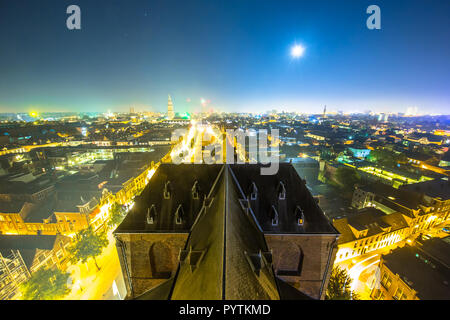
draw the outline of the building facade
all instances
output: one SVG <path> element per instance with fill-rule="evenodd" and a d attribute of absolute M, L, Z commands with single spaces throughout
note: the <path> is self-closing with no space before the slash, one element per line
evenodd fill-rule
<path fill-rule="evenodd" d="M 50 268 L 55 267 L 64 271 L 68 264 L 67 248 L 71 242 L 71 238 L 60 235 L 0 235 L 0 267 L 2 272 L 0 275 L 0 299 L 11 299 L 19 293 L 20 284 L 29 279 L 32 274 L 41 268 Z"/>
<path fill-rule="evenodd" d="M 398 243 L 408 239 L 411 241 L 415 238 L 434 229 L 440 228 L 450 220 L 450 185 L 448 181 L 439 179 L 402 187 L 398 189 L 381 184 L 373 184 L 369 186 L 356 186 L 353 196 L 352 206 L 359 210 L 354 217 L 345 218 L 334 220 L 333 224 L 342 235 L 339 240 L 339 248 L 335 262 L 339 262 L 359 256 L 378 249 L 389 247 L 395 247 Z"/>
<path fill-rule="evenodd" d="M 426 241 L 420 240 L 416 242 L 414 246 L 407 245 L 403 247 L 393 250 L 388 254 L 382 256 L 379 266 L 380 272 L 380 283 L 374 287 L 371 293 L 371 297 L 376 300 L 450 300 L 450 288 L 449 284 L 450 274 L 450 236 L 444 239 L 434 238 Z"/>

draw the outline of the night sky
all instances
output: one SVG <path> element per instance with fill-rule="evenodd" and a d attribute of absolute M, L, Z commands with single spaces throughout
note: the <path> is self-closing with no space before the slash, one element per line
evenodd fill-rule
<path fill-rule="evenodd" d="M 260 112 L 273 109 L 311 113 L 322 111 L 324 104 L 331 111 L 351 111 L 405 112 L 407 108 L 417 106 L 421 113 L 450 113 L 450 1 L 424 0 L 389 0 L 302 1 L 272 0 L 160 0 L 83 1 L 77 0 L 0 0 L 0 112 L 23 111 L 126 111 L 132 105 L 137 110 L 165 111 L 168 93 L 172 95 L 176 111 L 201 111 L 200 99 L 208 101 L 206 108 L 223 111 Z M 66 27 L 66 7 L 72 4 L 80 5 L 82 30 L 69 31 Z M 368 30 L 366 26 L 366 7 L 375 3 L 381 7 L 381 30 Z M 296 42 L 306 47 L 305 55 L 297 61 L 290 56 L 290 49 Z"/>

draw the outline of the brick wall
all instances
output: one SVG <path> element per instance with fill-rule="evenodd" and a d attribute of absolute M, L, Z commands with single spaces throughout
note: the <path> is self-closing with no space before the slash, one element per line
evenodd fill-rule
<path fill-rule="evenodd" d="M 188 233 L 172 234 L 143 233 L 141 234 L 116 234 L 118 254 L 127 289 L 127 298 L 134 298 L 142 294 L 165 281 L 175 274 L 178 266 L 178 257 L 180 249 L 184 249 Z"/>
<path fill-rule="evenodd" d="M 322 284 L 326 285 L 333 263 L 335 251 L 333 246 L 336 236 L 332 235 L 271 235 L 265 234 L 267 244 L 273 255 L 273 267 L 276 274 L 281 270 L 292 269 L 299 264 L 299 257 L 303 254 L 303 260 L 301 264 L 301 273 L 298 275 L 290 275 L 278 274 L 278 276 L 298 289 L 314 298 L 321 299 L 321 292 Z M 298 252 L 302 252 L 299 256 Z"/>

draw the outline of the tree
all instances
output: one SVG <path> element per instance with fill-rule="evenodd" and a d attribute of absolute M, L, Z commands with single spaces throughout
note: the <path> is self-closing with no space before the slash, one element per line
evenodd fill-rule
<path fill-rule="evenodd" d="M 326 300 L 358 300 L 358 295 L 350 289 L 351 287 L 352 281 L 351 277 L 347 274 L 346 270 L 337 266 L 333 268 L 330 278 L 326 293 Z"/>
<path fill-rule="evenodd" d="M 113 203 L 110 209 L 110 219 L 108 222 L 108 227 L 110 227 L 110 228 L 117 225 L 121 223 L 125 217 L 124 211 L 121 205 L 117 203 Z"/>
<path fill-rule="evenodd" d="M 37 271 L 26 281 L 21 285 L 22 297 L 23 300 L 53 300 L 64 297 L 66 295 L 70 292 L 67 283 L 70 274 L 62 271 L 56 268 L 42 268 Z"/>
<path fill-rule="evenodd" d="M 89 227 L 83 230 L 76 234 L 74 244 L 68 247 L 68 250 L 71 256 L 71 262 L 76 263 L 80 261 L 84 264 L 91 257 L 94 261 L 98 271 L 100 269 L 95 258 L 102 253 L 103 249 L 107 246 L 109 242 L 107 236 L 105 232 L 103 232 L 96 234 L 91 225 Z"/>
<path fill-rule="evenodd" d="M 360 178 L 360 177 L 355 169 L 345 166 L 341 167 L 339 167 L 336 171 L 335 177 L 337 182 L 345 189 L 351 191 L 353 191 L 355 184 L 359 182 Z"/>
<path fill-rule="evenodd" d="M 396 167 L 398 163 L 404 164 L 408 162 L 407 158 L 404 154 L 384 149 L 377 149 L 372 151 L 368 157 L 368 160 L 375 163 L 385 166 L 390 167 Z"/>

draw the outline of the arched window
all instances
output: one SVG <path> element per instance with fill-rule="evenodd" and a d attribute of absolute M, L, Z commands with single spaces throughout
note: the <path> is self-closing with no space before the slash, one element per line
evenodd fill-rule
<path fill-rule="evenodd" d="M 285 200 L 286 198 L 286 191 L 284 183 L 281 181 L 280 181 L 277 189 L 278 197 L 279 200 Z"/>
<path fill-rule="evenodd" d="M 182 224 L 183 222 L 184 215 L 184 211 L 182 205 L 180 204 L 177 209 L 175 213 L 175 223 L 178 224 Z"/>
<path fill-rule="evenodd" d="M 279 216 L 277 211 L 275 207 L 275 206 L 272 205 L 271 210 L 270 219 L 271 217 L 272 226 L 277 226 L 279 222 Z"/>
<path fill-rule="evenodd" d="M 297 205 L 295 211 L 295 218 L 298 226 L 303 226 L 304 224 L 304 213 L 302 209 L 299 205 Z"/>
<path fill-rule="evenodd" d="M 298 245 L 292 242 L 286 242 L 284 240 L 282 244 L 278 250 L 277 259 L 276 263 L 277 275 L 283 276 L 300 276 L 302 271 L 303 261 L 304 256 L 303 251 Z"/>
<path fill-rule="evenodd" d="M 258 190 L 256 185 L 255 182 L 252 182 L 250 189 L 250 199 L 252 200 L 256 200 L 258 195 Z"/>
<path fill-rule="evenodd" d="M 172 252 L 170 247 L 161 241 L 159 241 L 152 244 L 149 250 L 149 256 L 152 278 L 166 279 L 170 278 L 173 270 L 173 265 L 174 267 Z"/>
<path fill-rule="evenodd" d="M 153 203 L 151 207 L 147 209 L 147 224 L 154 224 L 156 219 L 157 214 L 155 205 Z"/>
<path fill-rule="evenodd" d="M 192 198 L 195 199 L 199 199 L 199 185 L 197 180 L 196 180 L 193 186 L 191 191 L 192 193 Z"/>
<path fill-rule="evenodd" d="M 165 183 L 164 190 L 164 199 L 170 199 L 171 195 L 171 185 L 170 181 L 168 181 Z"/>

